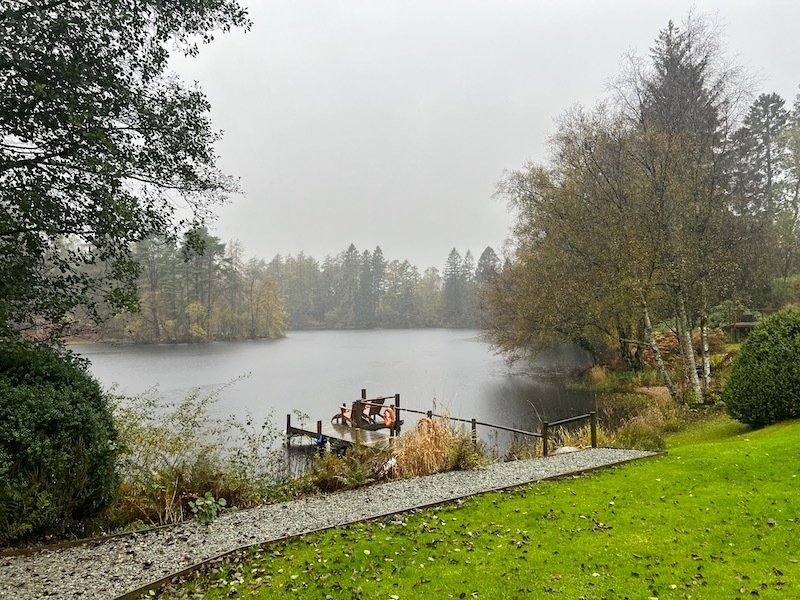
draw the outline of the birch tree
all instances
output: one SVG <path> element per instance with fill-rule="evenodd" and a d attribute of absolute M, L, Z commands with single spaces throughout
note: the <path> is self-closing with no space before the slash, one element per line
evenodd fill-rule
<path fill-rule="evenodd" d="M 652 350 L 672 395 L 678 394 L 657 351 L 652 325 L 675 317 L 685 363 L 685 372 L 695 398 L 702 400 L 703 392 L 692 344 L 692 330 L 697 323 L 705 333 L 708 309 L 730 295 L 736 286 L 747 231 L 742 213 L 735 211 L 730 188 L 732 154 L 730 150 L 731 132 L 738 126 L 737 113 L 741 78 L 738 70 L 728 65 L 719 46 L 719 33 L 708 20 L 691 15 L 680 28 L 671 22 L 658 36 L 648 62 L 634 56 L 618 81 L 614 104 L 591 111 L 580 109 L 567 112 L 550 142 L 552 160 L 549 165 L 530 165 L 503 180 L 500 191 L 518 212 L 513 234 L 514 260 L 494 282 L 489 292 L 490 320 L 486 335 L 501 350 L 514 350 L 560 337 L 593 345 L 616 338 L 622 360 L 635 367 L 636 353 L 646 346 Z M 709 380 L 707 347 L 701 368 L 706 386 Z"/>

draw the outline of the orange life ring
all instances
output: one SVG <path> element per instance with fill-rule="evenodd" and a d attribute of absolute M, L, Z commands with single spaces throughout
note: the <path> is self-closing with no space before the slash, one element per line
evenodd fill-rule
<path fill-rule="evenodd" d="M 390 407 L 386 407 L 383 411 L 381 415 L 383 419 L 386 426 L 392 428 L 395 422 L 396 416 L 394 410 Z"/>

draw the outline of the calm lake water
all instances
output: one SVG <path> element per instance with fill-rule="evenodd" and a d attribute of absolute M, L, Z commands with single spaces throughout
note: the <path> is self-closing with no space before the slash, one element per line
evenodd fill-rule
<path fill-rule="evenodd" d="M 270 415 L 281 429 L 287 415 L 296 409 L 311 416 L 311 421 L 331 419 L 339 404 L 359 399 L 362 387 L 367 389 L 368 397 L 401 394 L 401 406 L 424 411 L 432 409 L 435 399 L 438 413 L 445 407 L 452 416 L 529 430 L 541 420 L 555 420 L 593 410 L 593 399 L 586 393 L 566 390 L 565 379 L 570 370 L 589 365 L 589 356 L 573 348 L 564 347 L 539 357 L 533 365 L 511 368 L 470 330 L 429 329 L 421 330 L 291 331 L 286 339 L 165 345 L 77 344 L 72 349 L 91 360 L 91 370 L 105 387 L 117 384 L 120 390 L 132 396 L 157 386 L 160 395 L 168 400 L 178 400 L 196 388 L 208 393 L 244 375 L 248 376 L 225 389 L 214 409 L 220 416 L 234 415 L 241 418 L 248 410 L 259 422 Z M 406 412 L 407 425 L 414 418 Z"/>

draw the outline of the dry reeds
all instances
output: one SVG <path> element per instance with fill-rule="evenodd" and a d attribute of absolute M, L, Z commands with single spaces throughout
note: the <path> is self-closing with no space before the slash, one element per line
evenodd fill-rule
<path fill-rule="evenodd" d="M 567 446 L 571 447 L 584 448 L 591 447 L 591 425 L 587 424 L 578 428 L 570 428 L 560 427 L 554 432 L 552 445 L 553 449 Z M 614 445 L 614 437 L 601 427 L 597 427 L 596 433 L 598 447 L 608 447 Z"/>
<path fill-rule="evenodd" d="M 503 462 L 509 462 L 517 460 L 525 460 L 537 457 L 543 455 L 543 443 L 540 438 L 522 437 L 514 435 L 511 440 L 502 458 Z"/>
<path fill-rule="evenodd" d="M 396 467 L 395 476 L 399 478 L 407 478 L 447 471 L 469 469 L 484 463 L 486 459 L 482 445 L 474 443 L 469 433 L 462 429 L 456 429 L 447 416 L 447 415 L 421 419 L 414 429 L 398 438 L 395 450 Z"/>

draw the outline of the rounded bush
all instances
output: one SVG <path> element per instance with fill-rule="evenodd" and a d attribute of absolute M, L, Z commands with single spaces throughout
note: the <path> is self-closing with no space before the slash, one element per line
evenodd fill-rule
<path fill-rule="evenodd" d="M 118 490 L 116 436 L 112 415 L 100 385 L 87 371 L 86 362 L 62 348 L 16 340 L 0 342 L 0 542 L 5 543 L 21 538 L 57 535 L 76 528 L 85 520 L 97 515 L 113 501 Z"/>
<path fill-rule="evenodd" d="M 771 316 L 751 332 L 735 359 L 722 391 L 722 398 L 730 415 L 739 421 L 755 427 L 761 427 L 784 420 L 800 417 L 800 310 L 785 310 Z"/>

